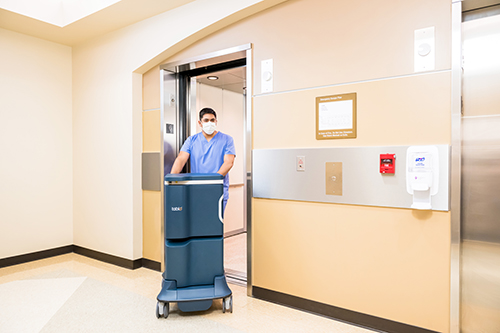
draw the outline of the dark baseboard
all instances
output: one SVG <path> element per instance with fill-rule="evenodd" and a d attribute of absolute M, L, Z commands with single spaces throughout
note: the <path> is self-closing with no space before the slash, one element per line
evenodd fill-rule
<path fill-rule="evenodd" d="M 149 259 L 143 258 L 142 259 L 142 267 L 161 272 L 161 263 Z"/>
<path fill-rule="evenodd" d="M 73 252 L 81 255 L 114 265 L 130 269 L 136 269 L 142 267 L 142 259 L 132 260 L 119 257 L 92 250 L 75 245 L 74 244 L 74 248 Z"/>
<path fill-rule="evenodd" d="M 0 268 L 11 266 L 24 263 L 38 260 L 52 257 L 73 252 L 73 245 L 69 245 L 61 247 L 32 253 L 21 255 L 0 259 Z"/>
<path fill-rule="evenodd" d="M 264 300 L 283 305 L 320 315 L 370 329 L 391 333 L 437 333 L 437 332 L 422 328 L 382 318 L 369 315 L 322 303 L 262 288 L 253 286 L 252 288 L 254 297 Z"/>
<path fill-rule="evenodd" d="M 86 248 L 75 245 L 69 245 L 62 247 L 21 255 L 0 259 L 0 268 L 21 264 L 69 253 L 76 253 L 91 258 L 104 262 L 125 268 L 132 269 L 136 269 L 141 267 L 145 267 L 157 271 L 161 271 L 161 263 L 144 258 L 133 260 L 123 258 L 88 249 Z"/>
<path fill-rule="evenodd" d="M 246 233 L 246 232 L 244 228 L 240 228 L 240 229 L 235 230 L 225 233 L 224 234 L 224 238 L 228 238 L 233 236 L 238 235 L 242 233 Z"/>

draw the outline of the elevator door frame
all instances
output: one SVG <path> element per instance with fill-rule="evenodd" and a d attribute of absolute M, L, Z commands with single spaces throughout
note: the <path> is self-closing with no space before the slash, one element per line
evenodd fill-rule
<path fill-rule="evenodd" d="M 451 31 L 452 35 L 451 46 L 451 110 L 450 114 L 451 122 L 451 154 L 450 163 L 451 167 L 450 184 L 450 295 L 450 333 L 460 333 L 460 285 L 461 263 L 461 146 L 462 142 L 461 129 L 461 122 L 462 110 L 461 106 L 462 80 L 462 0 L 452 0 L 451 11 Z"/>
<path fill-rule="evenodd" d="M 198 70 L 203 71 L 204 68 L 225 64 L 237 63 L 238 59 L 246 59 L 246 87 L 244 123 L 244 148 L 243 161 L 244 197 L 243 217 L 247 235 L 247 295 L 252 296 L 252 269 L 251 264 L 252 260 L 251 251 L 252 228 L 251 219 L 252 187 L 252 172 L 251 167 L 252 163 L 252 98 L 253 94 L 252 85 L 252 44 L 243 45 L 203 55 L 160 65 L 161 79 L 161 108 L 162 142 L 170 142 L 177 157 L 183 142 L 190 134 L 190 121 L 191 108 L 196 104 L 195 95 L 190 93 L 192 86 L 192 80 L 186 80 L 185 73 L 194 73 Z M 162 195 L 161 214 L 161 233 L 162 245 L 165 236 L 164 223 L 165 210 L 164 203 L 164 191 L 162 185 L 161 190 Z M 174 130 L 174 136 L 166 135 L 166 122 L 173 124 Z M 164 246 L 162 246 L 162 258 L 161 262 L 162 272 L 165 268 L 164 255 Z M 165 156 L 164 143 L 161 147 L 161 155 Z M 164 172 L 164 162 L 162 158 L 162 175 Z M 188 97 L 181 105 L 180 99 Z M 179 108 L 185 104 L 186 108 Z"/>

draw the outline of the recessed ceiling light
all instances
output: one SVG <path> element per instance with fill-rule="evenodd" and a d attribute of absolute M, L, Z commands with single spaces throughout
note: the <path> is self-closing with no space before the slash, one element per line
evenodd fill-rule
<path fill-rule="evenodd" d="M 217 80 L 220 78 L 217 76 L 208 76 L 207 79 L 210 80 Z"/>

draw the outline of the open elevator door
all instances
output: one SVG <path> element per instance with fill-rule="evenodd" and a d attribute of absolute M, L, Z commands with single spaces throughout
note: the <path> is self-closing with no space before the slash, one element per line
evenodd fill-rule
<path fill-rule="evenodd" d="M 500 225 L 499 221 L 500 211 L 499 201 L 500 193 L 500 137 L 499 133 L 500 121 L 500 99 L 498 94 L 500 83 L 500 1 L 485 1 L 481 2 L 465 1 L 464 6 L 462 29 L 463 70 L 462 117 L 462 137 L 461 250 L 462 261 L 461 282 L 461 318 L 460 333 L 500 333 Z"/>
<path fill-rule="evenodd" d="M 197 77 L 210 73 L 223 71 L 240 67 L 245 67 L 247 82 L 251 82 L 251 44 L 242 46 L 213 53 L 198 57 L 166 64 L 160 66 L 161 72 L 162 119 L 163 157 L 163 175 L 170 173 L 173 164 L 185 140 L 191 135 L 195 134 L 191 125 L 198 110 L 194 110 L 197 104 L 196 99 Z M 245 278 L 249 292 L 251 292 L 251 282 L 249 278 L 251 270 L 250 242 L 251 234 L 250 217 L 252 192 L 251 179 L 251 99 L 245 97 L 244 122 L 242 127 L 244 151 L 237 152 L 238 159 L 243 161 L 243 173 L 242 177 L 244 186 L 243 195 L 243 211 L 246 234 L 246 267 Z M 246 87 L 246 95 L 251 96 L 251 84 Z M 189 162 L 182 172 L 190 172 Z M 162 257 L 162 271 L 165 267 L 164 256 Z M 164 221 L 164 208 L 162 204 L 162 221 Z M 164 227 L 162 222 L 162 239 L 164 238 Z M 162 190 L 162 203 L 165 198 Z M 237 277 L 241 281 L 241 274 Z"/>

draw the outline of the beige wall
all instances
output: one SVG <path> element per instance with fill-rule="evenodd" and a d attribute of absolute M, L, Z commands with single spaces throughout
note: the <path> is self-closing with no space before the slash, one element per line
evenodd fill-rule
<path fill-rule="evenodd" d="M 74 137 L 74 243 L 79 246 L 129 259 L 137 259 L 143 256 L 143 234 L 142 211 L 143 199 L 141 186 L 142 116 L 142 73 L 181 47 L 238 20 L 282 1 L 278 0 L 243 0 L 239 1 L 221 0 L 197 0 L 186 5 L 80 44 L 73 48 L 73 99 Z"/>
<path fill-rule="evenodd" d="M 385 208 L 254 199 L 253 251 L 254 285 L 288 294 L 364 313 L 442 332 L 446 330 L 448 302 L 449 244 L 449 214 L 441 212 L 425 212 L 402 209 L 389 209 Z"/>
<path fill-rule="evenodd" d="M 142 195 L 143 215 L 142 213 L 143 255 L 144 258 L 158 262 L 161 262 L 162 247 L 163 243 L 161 237 L 161 191 L 153 191 L 143 190 Z M 162 139 L 161 136 L 161 117 L 159 108 L 150 108 L 143 112 L 143 132 L 143 152 L 160 152 Z M 146 88 L 149 79 L 145 76 L 143 79 L 143 84 Z M 159 76 L 155 78 L 159 80 Z"/>
<path fill-rule="evenodd" d="M 71 48 L 65 46 L 6 30 L 0 28 L 0 153 L 0 258 L 9 257 L 73 244 L 72 189 L 73 185 L 72 178 L 72 86 Z"/>
<path fill-rule="evenodd" d="M 260 64 L 262 60 L 274 58 L 274 91 L 277 92 L 373 79 L 385 78 L 413 73 L 413 42 L 414 30 L 435 25 L 436 43 L 436 71 L 450 69 L 451 42 L 450 35 L 451 13 L 450 2 L 446 0 L 405 1 L 397 4 L 387 0 L 374 2 L 361 0 L 349 1 L 340 1 L 314 0 L 310 1 L 294 0 L 272 8 L 235 24 L 219 33 L 203 39 L 185 50 L 162 62 L 180 60 L 214 51 L 253 42 L 254 56 L 254 72 L 253 95 L 260 95 Z"/>
<path fill-rule="evenodd" d="M 451 2 L 447 0 L 408 1 L 395 3 L 388 0 L 374 2 L 362 1 L 295 0 L 279 5 L 231 26 L 202 40 L 165 61 L 175 61 L 247 43 L 253 43 L 254 68 L 253 125 L 253 149 L 276 148 L 440 144 L 450 144 L 450 78 Z M 450 214 L 446 212 L 416 212 L 412 210 L 258 199 L 253 200 L 253 283 L 257 286 L 441 332 L 449 331 Z M 357 139 L 316 141 L 314 136 L 315 96 L 356 92 L 358 97 L 358 135 Z M 414 30 L 434 26 L 436 33 L 436 70 L 418 74 L 413 73 L 413 56 Z M 260 94 L 260 61 L 274 59 L 274 94 Z"/>
<path fill-rule="evenodd" d="M 286 92 L 274 95 L 261 95 L 254 99 L 254 149 L 286 148 L 297 147 L 339 147 L 405 145 L 449 144 L 451 135 L 450 106 L 451 94 L 448 86 L 451 79 L 450 72 L 441 72 L 421 75 L 387 79 L 306 90 Z M 315 97 L 347 93 L 357 92 L 357 138 L 340 140 L 316 140 Z"/>

